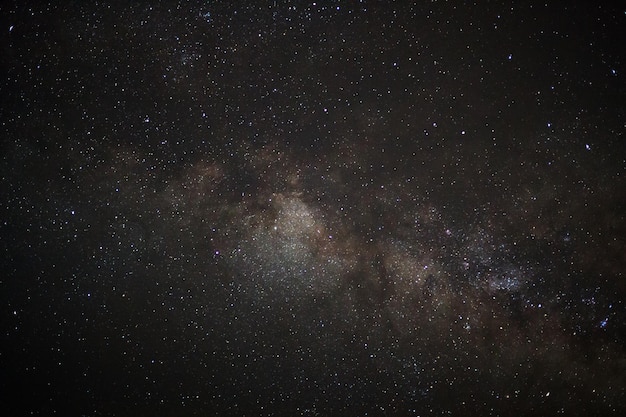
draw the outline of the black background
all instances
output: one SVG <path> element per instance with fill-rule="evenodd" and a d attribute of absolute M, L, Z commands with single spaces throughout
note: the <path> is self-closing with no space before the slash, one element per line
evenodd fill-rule
<path fill-rule="evenodd" d="M 597 2 L 531 4 L 527 2 L 277 1 L 263 2 L 5 2 L 0 6 L 1 88 L 0 122 L 1 392 L 5 415 L 320 415 L 623 415 L 626 407 L 625 218 L 624 9 Z"/>

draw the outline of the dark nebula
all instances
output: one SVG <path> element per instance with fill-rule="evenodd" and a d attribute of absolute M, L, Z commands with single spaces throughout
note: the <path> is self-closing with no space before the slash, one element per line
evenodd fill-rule
<path fill-rule="evenodd" d="M 5 415 L 174 416 L 233 416 L 626 415 L 626 104 L 624 37 L 626 9 L 598 3 L 530 5 L 522 2 L 278 1 L 4 2 L 0 9 L 2 100 L 0 107 L 0 226 L 2 321 L 0 394 Z"/>

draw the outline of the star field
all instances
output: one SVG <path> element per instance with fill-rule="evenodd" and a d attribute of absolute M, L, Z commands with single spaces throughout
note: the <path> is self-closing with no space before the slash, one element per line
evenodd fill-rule
<path fill-rule="evenodd" d="M 342 416 L 513 415 L 622 415 L 626 409 L 626 221 L 626 129 L 623 38 L 626 10 L 604 4 L 552 5 L 515 2 L 305 1 L 164 1 L 92 3 L 11 2 L 0 6 L 1 87 L 0 122 L 0 229 L 2 318 L 0 360 L 2 402 L 9 415 Z"/>

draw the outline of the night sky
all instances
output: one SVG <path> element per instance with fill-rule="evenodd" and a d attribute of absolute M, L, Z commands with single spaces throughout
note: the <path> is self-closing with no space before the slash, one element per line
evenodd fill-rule
<path fill-rule="evenodd" d="M 0 332 L 0 398 L 4 415 L 167 416 L 235 416 L 624 415 L 626 408 L 626 56 L 626 8 L 594 1 L 563 2 L 359 1 L 216 1 L 2 2 L 0 9 Z"/>

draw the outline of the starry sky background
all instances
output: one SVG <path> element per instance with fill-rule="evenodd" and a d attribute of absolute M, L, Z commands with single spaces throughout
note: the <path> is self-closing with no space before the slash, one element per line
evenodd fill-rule
<path fill-rule="evenodd" d="M 626 234 L 624 34 L 626 9 L 590 1 L 567 5 L 519 2 L 280 1 L 4 2 L 0 5 L 1 91 L 0 191 L 1 311 L 0 396 L 9 414 L 54 415 L 291 416 L 524 415 L 622 415 L 626 407 Z"/>

